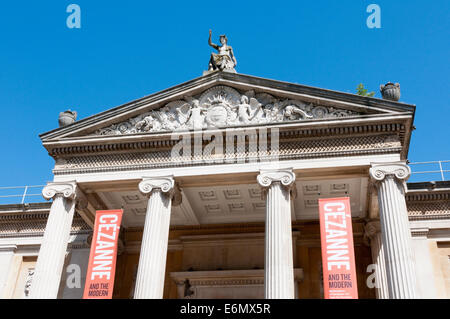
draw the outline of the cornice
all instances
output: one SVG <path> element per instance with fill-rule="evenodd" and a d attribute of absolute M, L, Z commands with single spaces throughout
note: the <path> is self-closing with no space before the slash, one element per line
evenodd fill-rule
<path fill-rule="evenodd" d="M 0 214 L 0 224 L 1 222 L 14 221 L 27 221 L 34 220 L 32 221 L 41 220 L 47 220 L 49 212 L 47 211 L 43 212 L 39 212 L 27 213 L 27 212 L 12 214 Z"/>
<path fill-rule="evenodd" d="M 433 202 L 438 201 L 449 201 L 450 199 L 450 191 L 445 191 L 447 192 L 438 192 L 412 193 L 408 192 L 406 195 L 406 201 L 409 202 L 425 202 L 429 201 Z"/>
<path fill-rule="evenodd" d="M 19 238 L 38 237 L 43 236 L 47 222 L 49 210 L 45 211 L 2 213 L 0 215 L 0 238 Z M 78 213 L 75 213 L 72 225 L 71 232 L 72 235 L 86 234 L 92 232 L 91 228 L 84 221 Z"/>
<path fill-rule="evenodd" d="M 222 83 L 230 85 L 240 86 L 239 85 L 271 90 L 279 90 L 317 99 L 325 99 L 334 100 L 338 104 L 339 102 L 352 103 L 359 106 L 363 109 L 366 107 L 378 108 L 395 112 L 407 112 L 414 116 L 415 109 L 414 105 L 384 100 L 375 98 L 363 97 L 358 95 L 317 88 L 296 84 L 262 78 L 240 74 L 231 74 L 224 72 L 216 72 L 186 82 L 145 97 L 133 101 L 89 117 L 74 123 L 68 126 L 59 128 L 42 134 L 40 136 L 43 142 L 59 137 L 63 137 L 69 134 L 80 132 L 92 126 L 103 126 L 118 120 L 123 116 L 131 116 L 138 113 L 153 103 L 152 109 L 161 106 L 157 103 L 163 103 L 170 98 L 181 97 L 189 91 L 199 87 L 206 89 L 213 85 Z"/>
<path fill-rule="evenodd" d="M 406 117 L 402 116 L 387 123 L 383 121 L 373 121 L 366 123 L 360 119 L 333 121 L 333 123 L 308 123 L 299 123 L 282 125 L 278 124 L 260 126 L 232 128 L 232 131 L 228 130 L 229 133 L 239 134 L 241 132 L 249 133 L 253 132 L 258 135 L 261 129 L 266 130 L 269 141 L 270 139 L 270 129 L 279 129 L 279 135 L 280 143 L 294 139 L 300 139 L 305 140 L 309 138 L 322 137 L 341 137 L 364 136 L 380 134 L 396 134 L 399 138 L 401 145 L 404 147 L 406 127 L 404 121 Z M 159 150 L 168 149 L 177 144 L 180 140 L 172 140 L 173 134 L 153 134 L 149 133 L 129 136 L 111 136 L 90 138 L 90 140 L 83 139 L 60 141 L 56 143 L 45 143 L 44 146 L 48 149 L 49 153 L 52 157 L 62 157 L 66 155 L 112 153 L 131 150 L 136 151 Z M 224 135 L 227 131 L 218 129 L 219 130 L 208 130 L 202 132 L 205 134 L 217 135 L 220 134 Z M 193 139 L 195 133 L 191 131 L 189 132 L 177 132 L 178 137 L 186 136 Z"/>
<path fill-rule="evenodd" d="M 409 215 L 408 217 L 409 221 L 416 221 L 431 220 L 435 221 L 440 220 L 450 220 L 450 213 L 442 215 Z"/>
<path fill-rule="evenodd" d="M 110 118 L 118 115 L 130 113 L 132 111 L 138 111 L 143 107 L 156 102 L 182 94 L 187 90 L 206 84 L 214 84 L 219 78 L 219 73 L 213 73 L 208 75 L 196 78 L 192 80 L 183 83 L 135 100 L 112 108 L 97 114 L 93 115 L 67 126 L 55 129 L 39 135 L 43 142 L 59 136 L 63 136 L 69 133 L 80 131 L 89 126 L 97 123 L 102 122 L 102 126 Z"/>
<path fill-rule="evenodd" d="M 408 216 L 410 221 L 427 220 L 446 220 L 450 219 L 450 189 L 444 189 L 428 190 L 422 189 L 421 191 L 415 190 L 413 191 L 409 190 L 405 197 L 408 210 Z"/>
<path fill-rule="evenodd" d="M 49 211 L 51 206 L 51 202 L 41 202 L 37 203 L 14 204 L 12 204 L 0 205 L 0 217 L 2 214 L 21 213 L 34 213 L 43 211 L 45 212 Z"/>
<path fill-rule="evenodd" d="M 319 97 L 355 103 L 368 106 L 373 106 L 386 108 L 397 112 L 404 111 L 415 111 L 415 105 L 406 103 L 398 102 L 371 97 L 366 97 L 355 94 L 320 88 L 282 81 L 241 74 L 229 73 L 224 72 L 220 74 L 223 80 L 239 81 L 250 85 L 268 87 L 285 91 L 290 91 L 303 94 L 310 94 Z"/>
<path fill-rule="evenodd" d="M 164 164 L 150 164 L 128 165 L 109 166 L 89 168 L 59 169 L 53 169 L 53 175 L 60 175 L 85 174 L 113 172 L 130 171 L 141 170 L 145 170 L 159 168 L 165 168 L 178 167 L 182 164 L 170 163 Z M 393 148 L 391 149 L 377 149 L 358 151 L 345 151 L 325 152 L 312 154 L 292 155 L 281 155 L 275 158 L 281 162 L 296 159 L 304 159 L 327 158 L 347 156 L 373 155 L 386 154 L 393 154 L 400 153 L 400 148 Z M 185 167 L 205 166 L 217 165 L 217 159 L 213 160 L 201 160 L 182 165 Z M 273 162 L 274 157 L 267 157 L 263 158 L 257 156 L 253 157 L 247 157 L 246 162 L 258 161 L 262 163 L 269 162 Z"/>
<path fill-rule="evenodd" d="M 428 182 L 413 182 L 407 183 L 408 189 L 408 193 L 420 193 L 441 192 L 450 192 L 450 181 L 436 181 L 430 182 L 432 181 Z"/>

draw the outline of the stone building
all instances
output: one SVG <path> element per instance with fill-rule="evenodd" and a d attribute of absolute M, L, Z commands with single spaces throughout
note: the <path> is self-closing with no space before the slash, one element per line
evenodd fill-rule
<path fill-rule="evenodd" d="M 407 160 L 416 106 L 387 99 L 378 99 L 218 70 L 165 90 L 61 127 L 41 135 L 42 144 L 55 160 L 54 180 L 42 190 L 47 202 L 0 206 L 0 292 L 2 298 L 82 298 L 91 237 L 96 210 L 124 208 L 124 215 L 121 229 L 113 298 L 323 298 L 323 290 L 318 208 L 318 198 L 350 197 L 359 298 L 450 298 L 450 182 L 406 183 L 410 173 Z M 376 264 L 376 272 L 370 271 L 371 264 Z M 74 274 L 81 277 L 78 285 Z"/>

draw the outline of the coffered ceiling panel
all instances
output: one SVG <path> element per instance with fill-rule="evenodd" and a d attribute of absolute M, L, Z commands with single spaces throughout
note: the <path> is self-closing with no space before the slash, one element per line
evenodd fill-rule
<path fill-rule="evenodd" d="M 295 215 L 298 220 L 314 220 L 319 218 L 318 205 L 318 198 L 350 197 L 351 207 L 353 217 L 364 217 L 367 210 L 367 196 L 368 178 L 350 178 L 348 179 L 326 180 L 315 180 L 307 181 L 297 180 L 296 184 L 297 190 L 297 197 L 295 200 Z"/>
<path fill-rule="evenodd" d="M 187 225 L 233 223 L 260 222 L 265 221 L 265 201 L 261 197 L 261 191 L 259 184 L 253 184 L 226 185 L 207 187 L 187 187 L 182 190 L 182 204 L 172 208 L 171 225 Z M 293 211 L 292 220 L 315 220 L 319 219 L 318 204 L 318 198 L 350 197 L 353 217 L 364 217 L 367 211 L 367 193 L 368 179 L 359 177 L 345 179 L 296 180 L 297 195 L 291 206 Z M 144 225 L 147 203 L 148 199 L 136 191 L 115 191 L 113 192 L 100 192 L 99 195 L 110 209 L 124 208 L 124 214 L 123 223 L 125 227 L 140 227 Z"/>
<path fill-rule="evenodd" d="M 110 209 L 124 209 L 123 221 L 122 224 L 126 227 L 141 227 L 144 225 L 146 213 L 148 199 L 137 191 L 134 192 L 130 191 L 126 191 L 122 192 L 102 192 L 98 194 Z M 187 198 L 182 205 L 172 208 L 171 225 L 187 225 L 198 224 L 194 216 L 190 216 L 191 213 Z"/>
<path fill-rule="evenodd" d="M 197 214 L 200 224 L 223 223 L 232 223 L 247 222 L 264 221 L 265 211 L 265 203 L 261 196 L 261 191 L 258 185 L 256 184 L 231 185 L 227 186 L 203 187 L 185 188 L 184 192 L 189 199 L 193 210 Z"/>

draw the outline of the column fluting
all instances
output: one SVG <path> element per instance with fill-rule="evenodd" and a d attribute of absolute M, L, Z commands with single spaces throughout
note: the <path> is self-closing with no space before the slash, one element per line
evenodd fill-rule
<path fill-rule="evenodd" d="M 365 231 L 365 235 L 369 238 L 370 242 L 373 263 L 376 264 L 375 274 L 376 286 L 376 293 L 377 299 L 389 299 L 389 298 L 386 269 L 385 255 L 381 232 L 381 227 L 379 221 L 372 221 L 366 224 Z"/>
<path fill-rule="evenodd" d="M 171 210 L 175 184 L 174 179 L 170 177 L 144 178 L 139 185 L 139 189 L 143 195 L 148 196 L 148 204 L 140 253 L 138 269 L 134 294 L 134 299 L 163 299 L 163 294 L 169 231 Z"/>
<path fill-rule="evenodd" d="M 263 193 L 266 198 L 265 242 L 265 299 L 294 299 L 295 294 L 294 287 L 293 258 L 292 232 L 291 215 L 291 191 L 294 186 L 295 178 L 295 174 L 290 170 L 280 170 L 266 171 L 262 170 L 260 174 L 257 178 L 259 184 L 264 188 Z"/>
<path fill-rule="evenodd" d="M 395 299 L 411 299 L 416 298 L 416 285 L 415 262 L 412 246 L 412 242 L 405 197 L 406 181 L 410 175 L 410 169 L 406 164 L 399 162 L 400 163 L 372 164 L 370 171 L 370 175 L 375 182 L 378 190 L 378 196 L 380 215 L 380 222 L 382 234 L 382 242 L 384 250 L 389 297 Z"/>
<path fill-rule="evenodd" d="M 50 183 L 42 191 L 44 198 L 48 200 L 53 199 L 38 257 L 32 283 L 30 289 L 30 298 L 37 299 L 56 299 L 57 297 L 67 249 L 75 208 L 76 202 L 84 196 L 77 190 L 76 183 L 72 182 L 70 183 Z"/>

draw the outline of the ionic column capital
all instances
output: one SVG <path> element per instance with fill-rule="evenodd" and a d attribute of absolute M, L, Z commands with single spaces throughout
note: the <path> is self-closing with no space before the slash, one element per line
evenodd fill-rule
<path fill-rule="evenodd" d="M 261 187 L 269 187 L 274 182 L 280 182 L 284 186 L 289 188 L 292 187 L 295 181 L 296 177 L 292 170 L 293 169 L 284 169 L 280 170 L 260 170 L 260 174 L 257 176 L 257 180 Z"/>
<path fill-rule="evenodd" d="M 47 200 L 51 200 L 52 199 L 56 196 L 61 196 L 70 199 L 75 199 L 77 195 L 76 192 L 77 187 L 75 182 L 53 182 L 49 183 L 43 188 L 42 193 L 43 197 Z"/>
<path fill-rule="evenodd" d="M 391 176 L 395 177 L 398 181 L 402 182 L 407 180 L 411 176 L 411 171 L 410 167 L 403 162 L 395 162 L 391 163 L 372 163 L 372 166 L 369 171 L 370 177 L 375 181 L 380 181 L 384 180 L 387 176 Z"/>
<path fill-rule="evenodd" d="M 175 185 L 175 181 L 173 176 L 163 176 L 159 177 L 143 177 L 143 180 L 139 184 L 139 189 L 142 194 L 149 197 L 154 190 L 159 190 L 165 193 L 169 194 L 173 192 Z"/>
<path fill-rule="evenodd" d="M 43 188 L 42 193 L 43 197 L 47 200 L 53 199 L 57 196 L 59 196 L 76 201 L 76 209 L 83 209 L 87 207 L 88 203 L 87 198 L 81 190 L 77 185 L 75 181 L 71 182 L 53 182 L 49 183 Z"/>
<path fill-rule="evenodd" d="M 260 170 L 260 174 L 257 176 L 257 180 L 260 186 L 264 188 L 270 187 L 274 182 L 279 182 L 283 186 L 290 189 L 294 185 L 296 177 L 291 168 L 287 169 L 273 170 Z"/>
<path fill-rule="evenodd" d="M 296 176 L 294 172 L 293 172 L 291 168 L 275 170 L 260 170 L 260 174 L 257 177 L 258 184 L 263 188 L 262 197 L 264 198 L 267 192 L 267 189 L 274 183 L 278 183 L 290 191 L 291 197 L 293 200 L 297 194 L 295 186 L 295 182 Z"/>
<path fill-rule="evenodd" d="M 181 192 L 179 187 L 172 176 L 161 176 L 159 177 L 143 177 L 143 180 L 139 184 L 139 189 L 141 193 L 145 196 L 149 197 L 154 190 L 159 190 L 163 193 L 171 197 L 172 199 L 172 205 L 175 206 L 181 204 Z"/>

